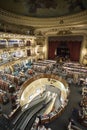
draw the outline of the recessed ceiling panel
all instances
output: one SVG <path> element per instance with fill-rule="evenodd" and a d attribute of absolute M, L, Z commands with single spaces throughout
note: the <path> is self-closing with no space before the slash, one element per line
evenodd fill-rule
<path fill-rule="evenodd" d="M 87 10 L 87 0 L 1 0 L 0 3 L 0 8 L 2 8 L 11 12 L 21 15 L 35 17 L 56 17 L 68 15 L 77 13 L 82 11 Z"/>

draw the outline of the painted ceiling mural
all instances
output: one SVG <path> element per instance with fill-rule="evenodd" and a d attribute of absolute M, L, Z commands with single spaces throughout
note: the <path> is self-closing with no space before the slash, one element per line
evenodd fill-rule
<path fill-rule="evenodd" d="M 82 11 L 87 10 L 87 0 L 0 0 L 0 8 L 4 9 L 17 14 L 26 16 L 37 17 L 57 17 L 67 15 L 74 14 Z"/>

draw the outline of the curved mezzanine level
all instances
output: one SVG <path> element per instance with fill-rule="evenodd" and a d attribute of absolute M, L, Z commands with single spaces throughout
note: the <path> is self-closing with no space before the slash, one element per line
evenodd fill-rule
<path fill-rule="evenodd" d="M 68 85 L 66 81 L 60 77 L 53 75 L 46 74 L 42 74 L 42 75 L 35 76 L 24 83 L 21 89 L 21 91 L 20 96 L 21 94 L 20 98 L 21 96 L 20 101 L 21 106 L 22 106 L 28 103 L 27 101 L 29 101 L 29 94 L 30 96 L 32 92 L 33 93 L 35 90 L 40 89 L 42 89 L 39 91 L 43 92 L 45 88 L 44 82 L 47 86 L 47 84 L 51 85 L 51 83 L 56 87 L 60 86 L 59 87 L 59 88 L 62 92 L 61 91 L 61 96 L 65 96 L 63 97 L 62 97 L 65 101 L 67 99 L 68 91 Z M 50 81 L 49 83 L 49 78 L 51 80 L 52 79 L 53 80 L 54 78 L 54 83 Z M 55 83 L 58 79 L 59 82 L 57 84 Z M 26 97 L 27 100 L 25 100 Z M 31 93 L 26 93 L 29 92 Z"/>
<path fill-rule="evenodd" d="M 25 110 L 27 109 L 26 106 L 29 107 L 29 106 L 31 107 L 33 102 L 35 102 L 34 104 L 38 103 L 36 102 L 39 101 L 40 101 L 43 94 L 45 93 L 45 96 L 49 98 L 46 99 L 46 101 L 50 103 L 45 107 L 44 106 L 44 110 L 39 114 L 41 117 L 41 121 L 42 123 L 49 122 L 60 116 L 64 110 L 68 102 L 69 91 L 69 87 L 67 83 L 64 79 L 59 76 L 52 74 L 42 74 L 35 76 L 32 78 L 28 80 L 23 84 L 21 89 L 20 92 L 20 102 L 21 108 L 22 106 Z M 37 98 L 35 97 L 38 97 L 38 101 L 37 99 L 36 101 Z M 44 104 L 45 106 L 45 101 Z M 24 107 L 25 105 L 25 109 Z M 46 96 L 47 95 L 49 96 Z"/>
<path fill-rule="evenodd" d="M 41 31 L 44 36 L 46 35 L 46 32 L 48 36 L 49 32 L 57 32 L 57 33 L 61 30 L 69 30 L 73 31 L 73 28 L 76 32 L 77 29 L 82 29 L 79 31 L 83 30 L 84 32 L 84 34 L 87 26 L 87 11 L 82 12 L 74 15 L 61 17 L 51 18 L 37 18 L 22 16 L 11 13 L 7 11 L 5 11 L 1 9 L 0 10 L 0 19 L 3 21 L 17 25 L 23 25 L 28 27 L 30 26 L 35 28 L 35 32 L 37 35 L 38 31 Z"/>
<path fill-rule="evenodd" d="M 1 9 L 0 17 L 1 21 L 3 21 L 10 24 L 17 25 L 18 25 L 17 28 L 20 24 L 21 25 L 29 27 L 34 27 L 34 31 L 35 37 L 34 42 L 40 42 L 45 45 L 45 47 L 44 51 L 45 55 L 44 58 L 47 59 L 48 57 L 48 38 L 51 36 L 74 36 L 79 35 L 83 36 L 83 40 L 81 45 L 80 58 L 80 63 L 82 63 L 83 59 L 83 58 L 87 52 L 87 34 L 87 11 L 85 11 L 81 13 L 74 15 L 65 17 L 53 18 L 47 18 L 41 19 L 25 17 L 19 16 L 6 11 L 4 11 Z M 9 33 L 3 33 L 3 35 L 2 36 L 2 32 L 0 38 L 3 39 L 4 37 L 7 41 L 8 44 L 8 39 L 10 38 L 14 39 L 14 34 L 9 35 Z M 21 38 L 25 39 L 25 40 L 28 39 L 28 40 L 33 39 L 32 36 L 26 37 L 27 36 Z M 22 39 L 20 38 L 22 37 L 17 34 L 15 35 L 19 37 L 17 38 Z M 4 31 L 7 32 L 7 30 Z M 34 59 L 36 58 L 35 56 Z M 14 29 L 14 26 L 13 27 Z M 61 32 L 63 33 L 60 33 Z M 37 53 L 36 54 L 37 56 Z"/>
<path fill-rule="evenodd" d="M 36 18 L 32 17 L 22 16 L 15 14 L 12 13 L 4 10 L 2 9 L 0 9 L 0 14 L 1 18 L 0 18 L 1 20 L 6 21 L 10 23 L 13 23 L 17 25 L 17 24 L 20 25 L 30 26 L 37 27 L 45 27 L 43 28 L 48 27 L 52 27 L 57 25 L 57 26 L 59 25 L 60 27 L 60 24 L 66 25 L 70 25 L 71 27 L 71 23 L 74 24 L 83 24 L 85 23 L 86 25 L 87 18 L 86 20 L 87 12 L 87 11 L 82 12 L 74 15 L 69 16 L 65 16 L 53 18 Z M 62 20 L 64 21 L 61 21 Z"/>
<path fill-rule="evenodd" d="M 0 14 L 1 24 L 4 20 L 4 22 L 9 24 L 13 24 L 13 29 L 15 24 L 18 28 L 18 26 L 21 25 L 24 27 L 26 26 L 28 29 L 25 31 L 30 31 L 29 28 L 29 27 L 34 28 L 33 33 L 36 38 L 35 40 L 34 38 L 34 42 L 44 44 L 44 51 L 45 53 L 44 58 L 47 59 L 48 57 L 48 40 L 50 36 L 77 36 L 79 35 L 83 37 L 83 39 L 81 45 L 80 56 L 79 60 L 81 64 L 83 61 L 83 59 L 86 54 L 87 48 L 86 50 L 87 38 L 87 11 L 82 12 L 74 15 L 61 17 L 51 18 L 37 18 L 22 16 L 11 13 L 2 9 L 0 9 Z M 12 34 L 11 33 L 10 37 L 8 33 L 5 34 L 8 36 L 2 35 L 1 38 L 7 38 L 11 37 L 14 38 L 14 35 Z M 29 37 L 27 36 L 28 39 L 31 39 L 29 35 Z M 22 39 L 26 39 L 26 37 Z M 22 37 L 20 36 L 19 36 L 20 38 Z"/>
<path fill-rule="evenodd" d="M 51 75 L 51 78 L 54 79 L 56 78 L 56 79 L 61 81 L 62 80 L 61 77 L 59 79 L 58 76 L 55 76 L 55 77 L 53 75 Z M 34 75 L 33 80 L 32 80 L 32 77 L 30 81 L 32 82 L 32 81 L 35 81 L 35 78 L 34 77 L 36 77 L 36 81 L 38 81 L 38 78 L 40 78 L 38 75 L 37 76 Z M 61 112 L 55 113 L 54 114 L 59 114 L 57 115 L 58 118 L 58 115 L 60 115 L 61 114 Z M 43 79 L 44 74 L 41 74 L 41 77 Z M 53 82 L 53 86 L 56 83 L 52 81 Z M 48 83 L 51 83 L 51 81 L 48 81 Z M 25 84 L 27 86 L 27 84 L 26 84 L 27 82 L 25 82 Z M 52 115 L 53 118 L 52 119 L 54 118 L 53 115 Z M 48 79 L 49 77 L 47 77 Z M 26 91 L 29 92 L 29 91 Z M 66 86 L 66 84 L 65 85 Z M 29 98 L 29 96 L 28 97 Z M 32 98 L 32 96 L 31 97 Z M 39 63 L 40 64 L 40 63 Z M 44 67 L 44 66 L 43 67 Z M 59 69 L 60 70 L 60 69 Z M 39 71 L 39 70 L 38 71 Z M 63 73 L 63 72 L 62 72 Z M 52 74 L 52 73 L 51 73 Z M 58 78 L 58 79 L 57 78 Z M 38 85 L 38 84 L 37 85 Z M 52 84 L 51 84 L 52 85 Z M 51 87 L 50 88 L 51 88 Z M 46 119 L 46 118 L 45 119 Z"/>

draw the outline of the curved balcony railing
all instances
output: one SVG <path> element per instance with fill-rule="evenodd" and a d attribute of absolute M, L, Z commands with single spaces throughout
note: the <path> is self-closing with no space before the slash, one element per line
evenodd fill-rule
<path fill-rule="evenodd" d="M 5 21 L 8 22 L 13 23 L 19 25 L 19 24 L 22 25 L 32 26 L 43 27 L 41 26 L 46 27 L 52 27 L 57 25 L 57 26 L 61 24 L 64 25 L 68 24 L 69 25 L 73 23 L 78 23 L 76 24 L 82 23 L 86 21 L 87 21 L 87 10 L 80 13 L 75 14 L 73 15 L 60 17 L 52 18 L 38 18 L 23 16 L 17 15 L 10 12 L 6 11 L 2 9 L 0 9 L 0 19 Z"/>

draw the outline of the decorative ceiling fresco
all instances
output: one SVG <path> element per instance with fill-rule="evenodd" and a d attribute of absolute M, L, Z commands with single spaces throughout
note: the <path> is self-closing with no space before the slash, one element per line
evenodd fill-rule
<path fill-rule="evenodd" d="M 41 17 L 39 18 L 43 17 L 41 18 L 46 17 L 56 17 L 68 15 L 74 14 L 82 11 L 87 10 L 87 0 L 0 0 L 0 8 L 2 8 L 3 9 L 11 12 L 14 13 L 25 16 L 36 17 Z"/>

